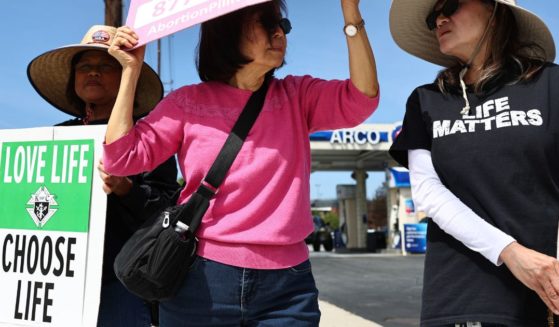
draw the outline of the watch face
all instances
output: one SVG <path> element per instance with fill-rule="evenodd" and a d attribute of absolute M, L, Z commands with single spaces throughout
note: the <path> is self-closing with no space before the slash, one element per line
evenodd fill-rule
<path fill-rule="evenodd" d="M 357 30 L 356 26 L 352 25 L 348 25 L 345 27 L 345 31 L 346 35 L 351 36 L 355 36 L 357 34 Z"/>

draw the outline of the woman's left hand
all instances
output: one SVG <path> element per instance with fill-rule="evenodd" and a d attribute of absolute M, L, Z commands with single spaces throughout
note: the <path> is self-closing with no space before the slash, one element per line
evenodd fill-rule
<path fill-rule="evenodd" d="M 559 314 L 559 261 L 555 258 L 546 255 L 532 250 L 521 245 L 516 242 L 512 242 L 501 253 L 500 258 L 506 265 L 516 278 L 529 288 L 535 291 L 546 305 L 550 309 L 556 314 Z"/>
<path fill-rule="evenodd" d="M 379 86 L 377 76 L 375 58 L 364 26 L 364 22 L 359 9 L 360 0 L 341 0 L 341 5 L 344 18 L 344 24 L 351 24 L 356 25 L 363 21 L 363 27 L 358 31 L 357 35 L 346 37 L 348 45 L 349 55 L 349 61 L 350 79 L 357 89 L 367 96 L 372 98 L 378 95 Z"/>
<path fill-rule="evenodd" d="M 122 196 L 128 194 L 132 186 L 132 181 L 127 177 L 123 177 L 115 176 L 111 175 L 105 171 L 104 166 L 101 159 L 98 166 L 99 175 L 103 181 L 103 190 L 107 195 L 113 193 L 118 196 Z"/>

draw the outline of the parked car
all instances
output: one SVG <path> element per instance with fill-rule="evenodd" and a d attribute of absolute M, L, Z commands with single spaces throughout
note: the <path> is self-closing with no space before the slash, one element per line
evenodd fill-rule
<path fill-rule="evenodd" d="M 332 229 L 323 219 L 318 216 L 313 216 L 314 230 L 305 240 L 307 244 L 312 244 L 313 250 L 316 251 L 320 251 L 321 245 L 323 246 L 326 251 L 332 251 L 334 244 L 332 234 Z"/>

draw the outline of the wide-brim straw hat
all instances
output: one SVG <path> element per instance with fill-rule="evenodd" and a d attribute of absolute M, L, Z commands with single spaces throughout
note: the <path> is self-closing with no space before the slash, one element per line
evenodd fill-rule
<path fill-rule="evenodd" d="M 449 56 L 440 52 L 438 41 L 434 32 L 428 30 L 425 20 L 428 15 L 432 10 L 438 0 L 393 0 L 391 5 L 390 14 L 390 30 L 393 38 L 400 48 L 411 54 L 427 61 L 441 66 L 448 67 L 455 65 L 457 61 L 456 57 Z M 518 6 L 515 0 L 493 0 L 501 5 L 506 5 L 510 7 L 515 16 L 519 32 L 520 42 L 535 43 L 544 49 L 547 61 L 554 62 L 556 49 L 552 35 L 544 22 L 536 15 L 529 11 Z"/>
<path fill-rule="evenodd" d="M 116 27 L 101 25 L 95 25 L 90 28 L 80 43 L 66 46 L 49 51 L 37 57 L 30 62 L 27 69 L 28 78 L 35 89 L 45 100 L 58 109 L 73 116 L 83 118 L 86 110 L 71 102 L 66 93 L 71 71 L 71 62 L 75 55 L 83 51 L 94 50 L 107 51 L 116 32 Z M 158 75 L 148 64 L 144 63 L 138 82 L 134 102 L 134 116 L 138 117 L 146 114 L 156 106 L 163 96 L 163 85 Z"/>

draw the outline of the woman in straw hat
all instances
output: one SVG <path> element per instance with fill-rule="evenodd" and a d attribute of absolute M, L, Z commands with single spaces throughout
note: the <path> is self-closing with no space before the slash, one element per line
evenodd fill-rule
<path fill-rule="evenodd" d="M 58 124 L 64 126 L 95 124 L 106 124 L 114 105 L 120 84 L 122 66 L 107 51 L 116 32 L 116 27 L 98 25 L 90 28 L 80 44 L 70 45 L 47 52 L 34 59 L 28 66 L 28 76 L 31 83 L 39 94 L 48 102 L 58 109 L 77 118 Z M 176 181 L 177 171 L 175 158 L 171 157 L 151 172 L 125 177 L 113 176 L 105 172 L 102 162 L 98 168 L 104 183 L 103 188 L 108 195 L 104 250 L 101 301 L 97 326 L 151 326 L 150 314 L 151 308 L 140 299 L 129 293 L 120 283 L 113 272 L 113 263 L 116 256 L 126 241 L 148 216 L 167 204 L 167 200 L 178 187 Z M 134 117 L 139 117 L 149 112 L 162 97 L 163 89 L 159 77 L 147 64 L 142 63 L 137 93 L 134 98 Z"/>
<path fill-rule="evenodd" d="M 520 7 L 512 0 L 443 0 L 437 1 L 393 0 L 390 12 L 390 25 L 393 38 L 402 49 L 425 60 L 445 67 L 438 75 L 434 83 L 418 87 L 409 97 L 402 130 L 389 152 L 400 164 L 409 167 L 413 196 L 418 208 L 432 218 L 428 226 L 421 318 L 422 326 L 543 326 L 553 322 L 553 313 L 559 313 L 559 264 L 556 259 L 559 212 L 559 155 L 557 127 L 559 123 L 559 68 L 551 63 L 555 56 L 555 46 L 548 28 L 537 16 Z"/>
<path fill-rule="evenodd" d="M 311 270 L 305 238 L 313 230 L 309 194 L 310 156 L 309 133 L 317 130 L 354 126 L 366 119 L 376 108 L 378 101 L 378 87 L 374 59 L 359 9 L 359 0 L 341 0 L 350 60 L 350 79 L 343 81 L 325 81 L 308 76 L 277 79 L 273 77 L 275 70 L 283 65 L 290 23 L 282 15 L 286 8 L 283 0 L 273 0 L 239 10 L 202 24 L 197 59 L 197 67 L 202 83 L 181 88 L 167 96 L 148 116 L 132 126 L 132 98 L 144 48 L 125 52 L 137 43 L 137 35 L 127 27 L 120 28 L 109 52 L 121 62 L 124 68 L 120 91 L 108 125 L 104 158 L 107 170 L 114 174 L 128 174 L 148 169 L 178 151 L 179 165 L 187 183 L 178 201 L 183 204 L 200 184 L 251 94 L 268 80 L 269 89 L 261 112 L 197 231 L 199 241 L 198 256 L 176 297 L 159 305 L 161 326 L 317 326 L 319 321 L 318 294 Z"/>

